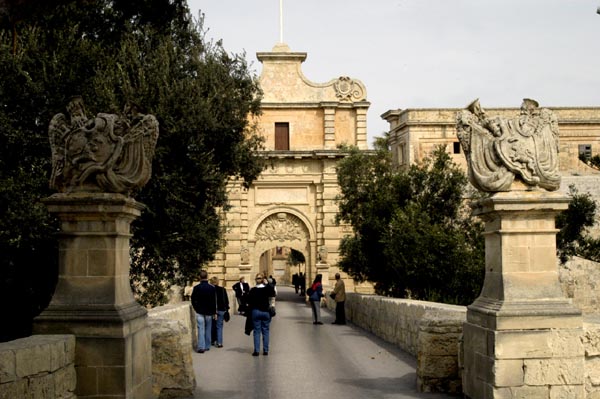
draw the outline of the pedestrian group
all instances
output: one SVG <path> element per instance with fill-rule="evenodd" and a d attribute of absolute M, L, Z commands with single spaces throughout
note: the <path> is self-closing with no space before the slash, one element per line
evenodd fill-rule
<path fill-rule="evenodd" d="M 246 316 L 245 331 L 246 335 L 253 334 L 253 349 L 252 356 L 260 356 L 262 341 L 262 354 L 266 357 L 269 353 L 270 322 L 276 314 L 275 299 L 277 294 L 276 281 L 272 275 L 257 273 L 255 277 L 255 285 L 251 288 L 242 276 L 232 287 L 235 293 L 238 314 Z M 218 277 L 212 277 L 209 281 L 207 271 L 203 270 L 200 273 L 200 283 L 194 287 L 191 296 L 191 302 L 196 315 L 198 330 L 198 345 L 196 350 L 199 354 L 210 350 L 211 345 L 219 348 L 223 348 L 223 337 L 224 323 L 230 320 L 230 308 L 228 296 L 225 288 L 220 286 Z M 301 296 L 307 295 L 311 306 L 314 325 L 322 325 L 320 312 L 321 300 L 324 296 L 322 281 L 322 274 L 317 274 L 311 286 L 306 290 L 305 276 L 300 273 L 292 275 L 292 282 L 296 292 Z M 336 283 L 329 296 L 336 302 L 336 316 L 333 324 L 341 325 L 346 324 L 345 311 L 345 285 L 339 274 L 335 273 Z"/>

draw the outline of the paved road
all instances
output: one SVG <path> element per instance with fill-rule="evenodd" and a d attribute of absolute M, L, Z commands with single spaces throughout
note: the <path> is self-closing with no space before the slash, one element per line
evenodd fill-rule
<path fill-rule="evenodd" d="M 277 314 L 271 324 L 270 356 L 251 357 L 253 349 L 252 337 L 244 334 L 244 316 L 234 315 L 225 326 L 223 348 L 214 348 L 202 354 L 192 354 L 198 387 L 193 399 L 229 399 L 233 398 L 256 399 L 359 399 L 379 398 L 388 399 L 425 398 L 432 399 L 453 398 L 449 395 L 417 393 L 415 387 L 415 359 L 389 344 L 351 324 L 343 326 L 331 325 L 335 315 L 322 308 L 323 325 L 313 325 L 310 306 L 289 287 L 278 287 Z"/>

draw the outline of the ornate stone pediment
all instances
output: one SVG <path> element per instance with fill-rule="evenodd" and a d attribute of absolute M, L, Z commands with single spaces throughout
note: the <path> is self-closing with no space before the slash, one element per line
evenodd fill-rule
<path fill-rule="evenodd" d="M 53 117 L 49 126 L 49 133 L 52 155 L 52 173 L 50 186 L 60 192 L 104 192 L 128 194 L 134 189 L 144 187 L 151 175 L 151 165 L 159 132 L 158 122 L 154 116 L 141 114 L 134 105 L 129 104 L 121 115 L 100 113 L 91 119 L 86 115 L 82 97 L 74 97 L 67 106 L 68 115 L 60 113 Z"/>
<path fill-rule="evenodd" d="M 281 212 L 268 217 L 261 223 L 256 232 L 256 237 L 257 241 L 276 241 L 280 242 L 300 240 L 305 239 L 307 235 L 303 222 L 297 217 L 291 214 L 283 212 Z"/>

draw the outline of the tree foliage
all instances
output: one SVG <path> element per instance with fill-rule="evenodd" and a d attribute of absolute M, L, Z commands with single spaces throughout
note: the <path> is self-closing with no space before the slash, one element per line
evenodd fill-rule
<path fill-rule="evenodd" d="M 581 257 L 593 261 L 600 262 L 600 239 L 592 237 L 588 233 L 588 229 L 594 226 L 597 206 L 595 202 L 589 193 L 580 193 L 572 184 L 569 188 L 569 194 L 571 198 L 568 209 L 560 213 L 556 219 L 556 227 L 560 230 L 557 234 L 557 252 L 561 263 L 564 263 L 574 256 Z"/>
<path fill-rule="evenodd" d="M 375 283 L 376 292 L 384 295 L 459 304 L 470 304 L 478 295 L 483 282 L 484 264 L 484 250 L 481 223 L 470 216 L 463 197 L 467 186 L 466 176 L 451 160 L 444 147 L 438 147 L 424 162 L 405 169 L 394 168 L 385 136 L 376 142 L 374 153 L 361 152 L 354 148 L 348 149 L 350 155 L 338 164 L 338 175 L 341 192 L 338 219 L 353 225 L 355 234 L 342 239 L 340 267 L 360 281 L 368 280 Z"/>
<path fill-rule="evenodd" d="M 291 266 L 297 266 L 305 263 L 305 258 L 302 252 L 290 248 L 290 250 L 286 263 Z"/>
<path fill-rule="evenodd" d="M 73 95 L 83 95 L 89 117 L 100 112 L 119 112 L 127 102 L 135 102 L 145 113 L 154 114 L 160 122 L 160 134 L 153 163 L 153 176 L 147 186 L 134 195 L 148 207 L 133 225 L 132 275 L 142 303 L 159 304 L 166 286 L 193 278 L 199 267 L 212 259 L 221 242 L 220 219 L 217 210 L 227 207 L 226 184 L 229 177 L 239 178 L 248 185 L 262 171 L 262 161 L 254 155 L 263 144 L 247 116 L 260 114 L 260 90 L 242 55 L 230 54 L 217 42 L 207 40 L 201 19 L 192 19 L 185 0 L 104 0 L 32 2 L 25 0 L 0 2 L 0 211 L 1 288 L 5 305 L 26 295 L 31 301 L 27 309 L 15 309 L 11 314 L 23 314 L 28 321 L 47 305 L 53 290 L 57 274 L 56 222 L 38 202 L 49 194 L 50 154 L 47 133 L 49 120 L 63 109 Z M 7 336 L 23 335 L 26 329 Z"/>

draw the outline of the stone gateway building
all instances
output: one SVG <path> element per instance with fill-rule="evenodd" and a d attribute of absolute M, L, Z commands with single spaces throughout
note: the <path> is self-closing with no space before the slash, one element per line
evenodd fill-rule
<path fill-rule="evenodd" d="M 256 54 L 263 67 L 259 80 L 263 91 L 262 116 L 256 121 L 260 134 L 264 135 L 266 151 L 262 154 L 268 160 L 268 167 L 247 190 L 235 180 L 229 183 L 229 197 L 231 208 L 225 213 L 226 244 L 209 268 L 209 274 L 222 276 L 228 287 L 242 276 L 249 277 L 260 271 L 273 276 L 278 282 L 290 283 L 292 274 L 302 272 L 310 283 L 317 273 L 322 273 L 325 286 L 336 272 L 340 238 L 351 233 L 350 227 L 336 224 L 338 186 L 336 164 L 343 155 L 337 148 L 341 144 L 354 145 L 361 149 L 367 149 L 367 112 L 369 105 L 366 89 L 361 81 L 343 76 L 322 84 L 312 82 L 303 75 L 301 67 L 308 54 L 301 52 L 292 52 L 286 44 L 279 43 L 270 51 Z M 287 262 L 287 255 L 292 249 L 301 253 L 306 261 L 303 265 L 291 267 Z M 352 290 L 353 286 L 351 278 L 347 283 Z"/>

